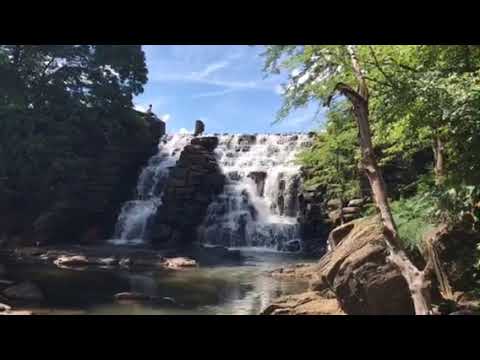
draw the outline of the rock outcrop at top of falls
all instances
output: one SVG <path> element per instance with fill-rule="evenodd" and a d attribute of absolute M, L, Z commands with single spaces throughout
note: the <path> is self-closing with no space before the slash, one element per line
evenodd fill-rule
<path fill-rule="evenodd" d="M 151 238 L 153 244 L 158 246 L 183 244 L 193 242 L 196 238 L 196 230 L 203 220 L 207 209 L 214 197 L 222 192 L 225 182 L 225 178 L 220 169 L 213 151 L 218 144 L 218 137 L 202 137 L 193 139 L 189 145 L 185 146 L 176 165 L 172 167 L 163 193 L 162 202 L 155 216 Z"/>

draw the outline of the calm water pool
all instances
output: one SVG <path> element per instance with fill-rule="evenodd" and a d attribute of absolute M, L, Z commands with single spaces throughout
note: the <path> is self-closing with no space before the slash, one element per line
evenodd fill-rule
<path fill-rule="evenodd" d="M 51 265 L 6 264 L 8 276 L 14 280 L 29 280 L 35 282 L 45 294 L 45 302 L 39 307 L 34 309 L 37 313 L 54 314 L 150 315 L 175 314 L 184 315 L 199 314 L 257 314 L 269 304 L 271 300 L 279 296 L 301 292 L 307 288 L 306 283 L 277 280 L 265 275 L 265 271 L 286 264 L 309 262 L 291 254 L 245 249 L 242 253 L 247 256 L 247 260 L 243 265 L 202 267 L 196 269 L 170 272 L 161 271 L 133 272 L 126 270 L 110 270 L 94 269 L 81 271 L 61 269 Z M 174 299 L 170 302 L 164 303 L 121 304 L 114 301 L 114 295 L 121 292 L 138 292 L 157 297 Z"/>

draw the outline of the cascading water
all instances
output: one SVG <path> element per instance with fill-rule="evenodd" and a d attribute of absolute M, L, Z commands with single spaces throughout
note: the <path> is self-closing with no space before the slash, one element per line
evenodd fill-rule
<path fill-rule="evenodd" d="M 148 237 L 148 226 L 150 221 L 155 214 L 158 207 L 161 203 L 161 199 L 164 186 L 168 177 L 170 167 L 174 166 L 180 155 L 183 149 L 192 139 L 192 135 L 182 134 L 174 134 L 176 135 L 164 137 L 160 142 L 158 153 L 151 158 L 146 166 L 142 171 L 139 177 L 135 191 L 135 199 L 125 203 L 122 208 L 115 227 L 115 236 L 110 242 L 118 245 L 125 244 L 136 244 L 143 243 Z"/>
<path fill-rule="evenodd" d="M 296 135 L 224 135 L 219 137 L 219 145 L 216 150 L 218 161 L 223 173 L 227 176 L 227 183 L 223 193 L 208 207 L 206 219 L 198 231 L 200 240 L 205 243 L 233 247 L 259 247 L 285 251 L 297 251 L 301 249 L 301 241 L 299 237 L 299 225 L 297 219 L 299 208 L 298 198 L 301 179 L 299 171 L 300 167 L 294 163 L 295 157 L 299 150 L 311 143 L 309 135 L 300 134 Z"/>

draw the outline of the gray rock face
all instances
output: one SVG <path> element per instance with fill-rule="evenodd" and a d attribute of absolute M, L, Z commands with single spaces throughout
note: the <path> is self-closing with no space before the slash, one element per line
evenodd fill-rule
<path fill-rule="evenodd" d="M 221 172 L 213 152 L 218 144 L 218 137 L 202 137 L 193 139 L 183 150 L 177 163 L 170 173 L 169 179 L 166 185 L 161 205 L 158 210 L 154 220 L 152 242 L 156 245 L 167 245 L 182 243 L 190 243 L 196 240 L 196 228 L 203 220 L 208 206 L 215 196 L 222 192 L 225 181 L 225 177 Z"/>
<path fill-rule="evenodd" d="M 257 195 L 261 197 L 264 195 L 265 181 L 267 175 L 266 172 L 260 171 L 255 171 L 257 172 L 252 172 L 247 176 L 252 179 L 253 179 L 257 187 Z"/>

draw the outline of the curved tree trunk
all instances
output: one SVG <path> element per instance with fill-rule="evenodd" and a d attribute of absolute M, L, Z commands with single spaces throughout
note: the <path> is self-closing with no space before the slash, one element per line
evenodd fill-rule
<path fill-rule="evenodd" d="M 444 146 L 442 141 L 439 136 L 436 136 L 434 140 L 433 150 L 435 163 L 434 166 L 435 177 L 435 181 L 437 185 L 441 185 L 443 183 L 445 176 L 445 165 Z"/>
<path fill-rule="evenodd" d="M 407 282 L 415 308 L 415 313 L 419 315 L 427 315 L 431 312 L 429 271 L 426 270 L 429 266 L 423 271 L 418 270 L 408 258 L 401 243 L 388 201 L 386 188 L 383 177 L 379 168 L 374 154 L 370 127 L 369 123 L 368 100 L 368 90 L 365 79 L 353 46 L 347 46 L 355 74 L 359 83 L 359 90 L 355 91 L 350 86 L 341 83 L 337 85 L 336 89 L 350 100 L 353 106 L 354 115 L 359 129 L 360 137 L 360 143 L 362 155 L 362 166 L 365 171 L 371 187 L 374 199 L 380 213 L 383 226 L 383 230 L 390 253 L 388 259 L 395 264 Z"/>

